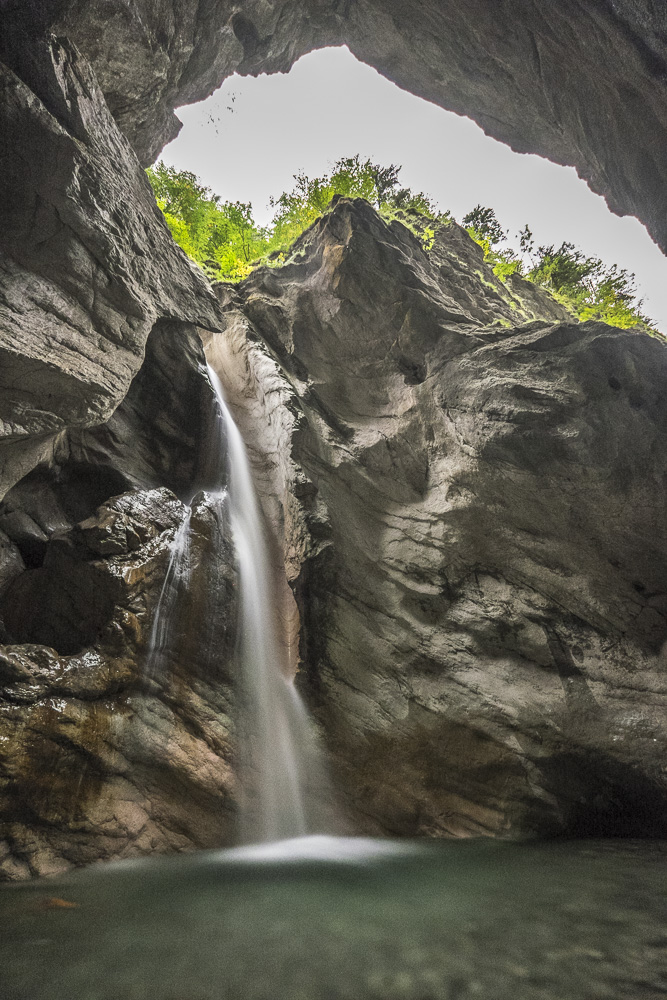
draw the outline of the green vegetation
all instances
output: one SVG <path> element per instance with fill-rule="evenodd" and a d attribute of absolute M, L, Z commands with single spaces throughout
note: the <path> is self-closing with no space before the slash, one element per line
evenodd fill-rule
<path fill-rule="evenodd" d="M 254 222 L 251 203 L 224 202 L 200 183 L 195 175 L 159 163 L 147 172 L 158 202 L 176 242 L 213 279 L 241 280 L 259 263 L 274 265 L 282 263 L 291 245 L 326 209 L 334 195 L 365 198 L 387 217 L 398 211 L 412 211 L 446 222 L 447 215 L 439 215 L 436 207 L 426 195 L 399 187 L 397 166 L 382 167 L 358 156 L 338 160 L 330 174 L 311 179 L 300 173 L 296 175 L 293 189 L 270 201 L 275 214 L 270 227 L 262 228 Z M 431 229 L 425 233 L 425 242 L 432 244 L 435 232 Z"/>
<path fill-rule="evenodd" d="M 613 265 L 607 266 L 599 258 L 586 256 L 569 242 L 564 242 L 557 248 L 552 245 L 536 247 L 528 224 L 519 233 L 519 253 L 501 246 L 508 239 L 492 209 L 478 205 L 464 217 L 463 223 L 469 234 L 484 249 L 485 261 L 491 265 L 497 277 L 505 281 L 511 274 L 517 274 L 545 288 L 581 321 L 600 320 L 625 330 L 636 326 L 653 335 L 658 333 L 654 324 L 641 310 L 642 300 L 638 301 L 634 274 Z"/>
<path fill-rule="evenodd" d="M 275 214 L 268 227 L 260 227 L 254 222 L 251 203 L 224 202 L 200 183 L 196 175 L 159 164 L 147 171 L 158 202 L 176 242 L 213 279 L 239 281 L 260 263 L 276 267 L 284 262 L 294 241 L 325 211 L 334 195 L 365 198 L 388 220 L 397 216 L 417 234 L 426 252 L 432 250 L 436 236 L 433 222 L 449 223 L 454 220 L 449 212 L 441 213 L 428 196 L 399 186 L 400 165 L 382 166 L 356 156 L 337 160 L 330 173 L 310 180 L 303 172 L 294 176 L 295 186 L 270 202 Z M 608 266 L 596 257 L 587 257 L 567 241 L 559 246 L 536 246 L 528 225 L 518 234 L 518 251 L 507 246 L 507 236 L 491 208 L 477 205 L 461 222 L 472 238 L 483 248 L 485 260 L 503 282 L 515 273 L 545 288 L 580 320 L 597 319 L 622 328 L 639 327 L 652 334 L 658 333 L 653 323 L 641 311 L 641 301 L 637 301 L 634 275 L 614 265 Z"/>
<path fill-rule="evenodd" d="M 225 278 L 238 281 L 252 270 L 251 263 L 266 252 L 268 237 L 266 231 L 256 226 L 253 220 L 251 203 L 223 202 L 207 188 L 201 185 L 194 174 L 158 164 L 147 172 L 159 205 L 175 240 L 190 257 L 197 262 L 211 279 Z"/>

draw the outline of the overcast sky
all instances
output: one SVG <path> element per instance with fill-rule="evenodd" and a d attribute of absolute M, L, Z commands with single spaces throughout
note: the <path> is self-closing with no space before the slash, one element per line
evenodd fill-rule
<path fill-rule="evenodd" d="M 478 203 L 494 207 L 501 223 L 513 235 L 527 222 L 539 244 L 558 244 L 567 239 L 585 252 L 635 272 L 645 311 L 667 333 L 667 263 L 638 220 L 611 215 L 602 198 L 593 194 L 572 168 L 563 168 L 533 155 L 518 154 L 487 136 L 471 120 L 449 113 L 404 91 L 358 61 L 344 48 L 330 48 L 305 55 L 288 74 L 230 79 L 205 102 L 178 110 L 184 125 L 179 137 L 164 150 L 163 161 L 193 172 L 225 200 L 252 201 L 257 222 L 266 223 L 270 219 L 269 197 L 292 187 L 292 175 L 301 169 L 310 176 L 322 175 L 340 157 L 358 153 L 381 164 L 401 164 L 400 184 L 428 194 L 444 209 L 449 208 L 458 221 Z"/>

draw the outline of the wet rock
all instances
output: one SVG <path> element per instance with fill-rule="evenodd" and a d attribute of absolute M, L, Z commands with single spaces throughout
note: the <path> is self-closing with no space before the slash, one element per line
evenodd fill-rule
<path fill-rule="evenodd" d="M 142 488 L 164 485 L 188 501 L 197 487 L 213 487 L 219 475 L 219 456 L 209 455 L 209 441 L 215 403 L 212 388 L 204 372 L 205 360 L 201 341 L 196 328 L 189 324 L 161 321 L 153 328 L 147 342 L 145 359 L 124 400 L 106 423 L 96 428 L 71 431 L 68 436 L 68 461 L 90 469 L 89 476 L 117 473 L 127 487 Z"/>
<path fill-rule="evenodd" d="M 18 548 L 4 532 L 0 531 L 0 594 L 4 591 L 13 578 L 25 570 L 25 565 Z"/>
<path fill-rule="evenodd" d="M 165 488 L 127 493 L 107 501 L 90 518 L 50 537 L 43 566 L 18 575 L 0 601 L 10 643 L 0 648 L 0 815 L 1 871 L 6 878 L 49 873 L 94 860 L 220 844 L 231 836 L 234 810 L 233 725 L 230 719 L 236 615 L 234 561 L 228 542 L 222 534 L 218 500 L 201 493 L 193 508 L 190 544 L 190 588 L 186 601 L 174 608 L 167 624 L 168 645 L 149 669 L 151 635 L 171 556 L 171 545 L 187 509 Z"/>
<path fill-rule="evenodd" d="M 258 270 L 223 301 L 229 330 L 211 338 L 211 357 L 219 340 L 235 342 L 257 386 L 256 401 L 244 405 L 273 414 L 263 451 L 275 452 L 275 427 L 282 426 L 278 515 L 274 515 L 301 612 L 301 685 L 327 734 L 333 766 L 357 828 L 408 835 L 521 835 L 546 832 L 665 834 L 667 794 L 662 762 L 667 741 L 663 647 L 667 639 L 667 537 L 664 518 L 667 350 L 661 340 L 597 323 L 575 324 L 543 291 L 521 280 L 499 283 L 461 228 L 439 227 L 431 253 L 399 221 L 387 226 L 366 203 L 341 200 L 298 241 L 282 269 Z M 243 392 L 238 392 L 239 423 L 243 422 Z"/>

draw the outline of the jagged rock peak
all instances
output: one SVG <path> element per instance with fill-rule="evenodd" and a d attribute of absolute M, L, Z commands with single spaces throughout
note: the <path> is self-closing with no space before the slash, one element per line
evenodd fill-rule
<path fill-rule="evenodd" d="M 664 343 L 643 333 L 572 321 L 544 292 L 517 278 L 503 287 L 485 266 L 478 248 L 458 226 L 438 227 L 431 252 L 400 222 L 385 223 L 364 203 L 342 199 L 296 243 L 284 268 L 258 270 L 225 299 L 226 331 L 210 339 L 245 338 L 248 361 L 262 391 L 262 344 L 291 387 L 288 456 L 281 465 L 292 470 L 283 501 L 285 542 L 302 619 L 302 686 L 328 737 L 332 760 L 355 822 L 367 830 L 409 834 L 664 833 L 667 793 L 661 762 L 667 742 L 663 645 L 667 640 L 667 550 L 663 484 L 667 469 L 667 353 Z"/>

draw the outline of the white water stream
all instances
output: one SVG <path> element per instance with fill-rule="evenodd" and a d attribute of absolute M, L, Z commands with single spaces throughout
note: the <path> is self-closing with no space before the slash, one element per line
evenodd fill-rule
<path fill-rule="evenodd" d="M 277 634 L 276 611 L 271 584 L 272 569 L 264 533 L 264 523 L 244 443 L 227 406 L 220 380 L 209 365 L 209 377 L 216 393 L 219 409 L 221 449 L 226 442 L 227 482 L 232 533 L 239 571 L 241 618 L 239 655 L 248 708 L 250 754 L 246 756 L 256 790 L 256 802 L 248 804 L 242 837 L 247 841 L 271 841 L 306 833 L 307 827 L 304 787 L 309 763 L 314 751 L 309 719 L 292 681 L 287 676 L 288 663 Z"/>
<path fill-rule="evenodd" d="M 265 537 L 265 526 L 243 440 L 227 406 L 220 381 L 210 365 L 206 369 L 217 398 L 217 412 L 210 444 L 212 491 L 229 518 L 238 567 L 240 612 L 238 654 L 245 711 L 242 725 L 241 784 L 245 794 L 240 806 L 240 841 L 247 843 L 273 841 L 309 833 L 304 789 L 306 781 L 322 789 L 323 777 L 315 736 L 309 718 L 290 677 L 286 651 L 279 640 L 272 567 Z M 191 583 L 190 534 L 190 508 L 172 542 L 170 560 L 152 627 L 147 673 L 151 679 L 160 676 L 170 644 L 177 602 Z"/>
<path fill-rule="evenodd" d="M 171 629 L 174 614 L 179 595 L 190 584 L 190 526 L 191 511 L 189 507 L 171 545 L 171 556 L 161 590 L 153 621 L 149 643 L 149 654 L 145 672 L 149 678 L 156 678 L 163 673 L 165 656 L 172 638 Z"/>

